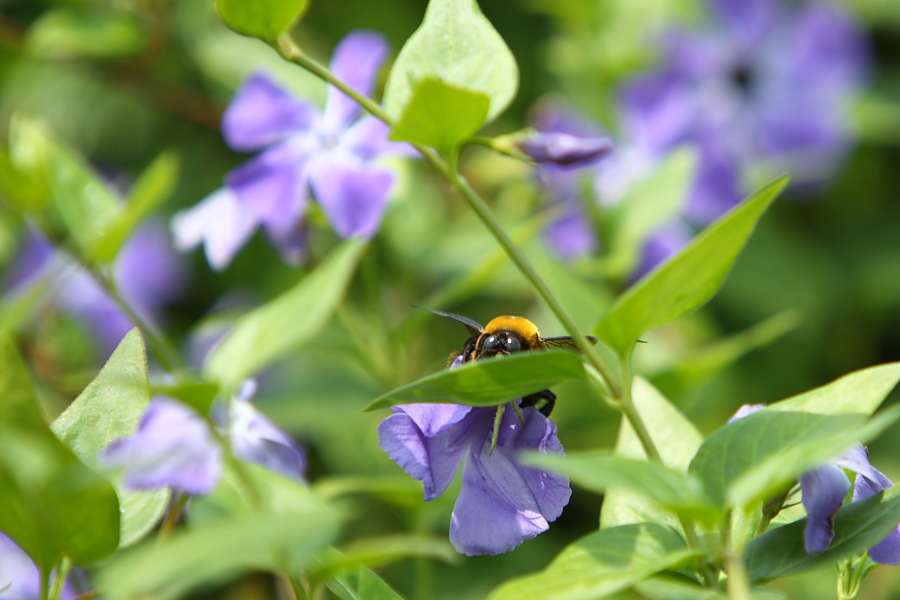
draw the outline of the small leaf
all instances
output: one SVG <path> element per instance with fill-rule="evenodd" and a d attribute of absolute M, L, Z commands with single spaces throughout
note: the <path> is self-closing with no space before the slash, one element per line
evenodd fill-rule
<path fill-rule="evenodd" d="M 804 536 L 805 518 L 770 531 L 750 541 L 746 546 L 745 555 L 749 576 L 752 581 L 764 581 L 820 567 L 833 566 L 837 560 L 860 553 L 884 539 L 900 523 L 900 487 L 895 486 L 863 500 L 851 503 L 838 511 L 834 520 L 834 537 L 828 548 L 823 552 L 811 557 L 804 550 Z"/>
<path fill-rule="evenodd" d="M 234 390 L 240 381 L 257 373 L 287 353 L 311 341 L 325 325 L 342 298 L 366 244 L 358 240 L 350 240 L 334 250 L 325 260 L 291 289 L 242 317 L 223 341 L 212 351 L 204 368 L 204 374 L 208 379 L 219 382 L 225 391 Z"/>
<path fill-rule="evenodd" d="M 696 151 L 689 148 L 681 148 L 671 153 L 648 178 L 635 185 L 621 202 L 616 204 L 611 215 L 611 235 L 607 244 L 608 252 L 604 265 L 612 275 L 621 277 L 629 274 L 637 265 L 643 245 L 649 234 L 678 215 L 693 181 L 697 163 Z"/>
<path fill-rule="evenodd" d="M 632 394 L 633 402 L 666 466 L 685 473 L 703 439 L 692 423 L 653 386 L 643 378 L 637 377 L 633 381 Z M 653 522 L 677 527 L 678 523 L 672 514 L 662 510 L 647 500 L 645 496 L 626 489 L 616 488 L 606 493 L 602 507 L 600 523 L 603 528 L 632 523 Z M 639 439 L 627 419 L 623 416 L 615 453 L 623 457 L 646 460 L 647 456 Z"/>
<path fill-rule="evenodd" d="M 700 554 L 696 551 L 688 549 L 679 534 L 670 528 L 651 523 L 619 526 L 598 531 L 585 537 L 564 549 L 545 570 L 535 574 L 513 579 L 501 585 L 488 596 L 488 600 L 587 600 L 604 597 L 628 588 L 658 572 L 681 565 Z"/>
<path fill-rule="evenodd" d="M 422 24 L 407 41 L 399 53 L 387 80 L 384 97 L 385 110 L 393 120 L 399 119 L 411 103 L 415 87 L 426 78 L 437 79 L 451 86 L 485 94 L 491 103 L 487 112 L 487 121 L 493 120 L 508 106 L 514 97 L 518 86 L 518 69 L 513 55 L 501 37 L 481 12 L 474 0 L 430 0 Z M 447 118 L 448 114 L 439 114 L 434 118 Z"/>
<path fill-rule="evenodd" d="M 97 580 L 107 600 L 124 600 L 150 596 L 162 600 L 178 598 L 198 585 L 220 583 L 234 578 L 242 572 L 263 568 L 271 571 L 283 569 L 276 557 L 288 553 L 301 564 L 308 564 L 314 554 L 331 541 L 338 534 L 337 519 L 331 510 L 318 509 L 296 513 L 234 517 L 192 527 L 175 533 L 164 543 L 148 541 L 118 556 L 97 574 Z"/>
<path fill-rule="evenodd" d="M 25 48 L 31 53 L 44 58 L 121 58 L 138 55 L 145 43 L 145 32 L 136 15 L 123 11 L 100 10 L 89 7 L 64 6 L 45 12 L 29 29 Z"/>
<path fill-rule="evenodd" d="M 607 452 L 569 453 L 564 456 L 554 456 L 531 453 L 523 455 L 525 464 L 567 474 L 573 483 L 597 492 L 604 493 L 613 488 L 624 489 L 646 497 L 662 507 L 689 518 L 713 523 L 720 516 L 717 508 L 706 495 L 700 482 L 691 475 L 668 468 L 658 463 L 619 457 Z"/>
<path fill-rule="evenodd" d="M 239 33 L 252 37 L 256 37 L 268 42 L 273 42 L 299 19 L 307 9 L 308 0 L 255 0 L 251 1 L 241 0 L 216 0 L 215 4 L 218 14 L 228 27 Z"/>
<path fill-rule="evenodd" d="M 463 364 L 456 368 L 444 370 L 382 395 L 365 408 L 367 411 L 399 404 L 424 402 L 431 403 L 458 403 L 474 406 L 493 406 L 535 393 L 567 381 L 585 379 L 584 366 L 579 357 L 573 353 L 558 351 L 543 351 L 518 353 Z"/>
<path fill-rule="evenodd" d="M 419 557 L 440 560 L 451 564 L 459 562 L 460 556 L 445 537 L 414 535 L 383 536 L 374 538 L 358 539 L 349 544 L 342 546 L 342 553 L 325 553 L 327 557 L 320 558 L 318 566 L 310 569 L 310 576 L 319 580 L 325 580 L 339 573 L 362 566 L 381 566 L 404 558 Z"/>
<path fill-rule="evenodd" d="M 705 304 L 718 291 L 761 216 L 788 182 L 787 177 L 782 177 L 751 197 L 703 231 L 679 253 L 658 267 L 627 290 L 617 301 L 595 329 L 596 335 L 607 342 L 623 357 L 629 356 L 636 342 L 645 331 L 673 321 Z"/>
<path fill-rule="evenodd" d="M 85 464 L 98 471 L 103 471 L 97 455 L 112 442 L 134 434 L 150 399 L 145 348 L 139 331 L 135 328 L 125 336 L 98 375 L 88 386 L 52 424 L 51 429 Z M 132 492 L 123 488 L 119 476 L 112 480 L 121 505 L 121 527 L 120 546 L 132 544 L 154 527 L 164 513 L 170 494 L 167 488 Z"/>
<path fill-rule="evenodd" d="M 190 380 L 182 379 L 174 384 L 168 385 L 155 385 L 150 388 L 153 395 L 158 394 L 168 396 L 176 399 L 191 407 L 201 414 L 208 414 L 213 404 L 219 394 L 220 388 L 217 384 L 199 380 Z"/>
<path fill-rule="evenodd" d="M 485 121 L 490 102 L 489 98 L 484 94 L 453 86 L 430 76 L 421 80 L 416 84 L 409 102 L 391 129 L 390 140 L 403 141 L 429 146 L 446 155 L 461 143 L 475 135 Z"/>
<path fill-rule="evenodd" d="M 728 508 L 740 508 L 773 496 L 789 487 L 802 473 L 836 456 L 858 441 L 864 441 L 900 418 L 900 410 L 888 411 L 867 424 L 865 415 L 846 414 L 835 416 L 806 413 L 763 410 L 725 426 L 713 433 L 701 446 L 690 466 L 690 471 L 702 479 L 707 490 L 716 502 L 724 503 Z"/>
<path fill-rule="evenodd" d="M 826 415 L 857 414 L 871 415 L 881 404 L 891 391 L 895 388 L 900 377 L 900 361 L 858 370 L 825 385 L 787 399 L 769 405 L 765 410 L 807 412 Z"/>
<path fill-rule="evenodd" d="M 45 423 L 31 385 L 29 374 L 9 338 L 1 338 L 0 343 L 0 529 L 22 547 L 42 570 L 48 571 L 65 555 L 77 566 L 90 566 L 115 551 L 119 541 L 119 507 L 113 487 L 101 476 L 80 462 L 50 430 Z"/>
<path fill-rule="evenodd" d="M 89 257 L 93 262 L 111 263 L 132 232 L 157 208 L 167 199 L 174 189 L 179 169 L 179 160 L 173 152 L 167 152 L 162 154 L 143 172 L 134 185 L 122 211 L 95 242 Z"/>
<path fill-rule="evenodd" d="M 403 598 L 398 594 L 374 572 L 364 567 L 354 567 L 332 574 L 323 582 L 340 600 L 403 600 Z M 342 553 L 332 548 L 327 548 L 316 558 L 316 562 L 322 565 L 340 563 L 345 557 Z"/>

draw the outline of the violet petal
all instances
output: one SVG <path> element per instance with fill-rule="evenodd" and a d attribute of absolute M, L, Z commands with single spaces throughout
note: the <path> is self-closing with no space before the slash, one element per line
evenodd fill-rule
<path fill-rule="evenodd" d="M 802 501 L 808 516 L 804 531 L 804 540 L 806 552 L 811 556 L 824 551 L 830 544 L 834 535 L 833 519 L 836 512 L 840 507 L 850 487 L 850 483 L 843 471 L 835 465 L 829 464 L 803 474 L 800 479 Z"/>
<path fill-rule="evenodd" d="M 229 265 L 235 255 L 247 242 L 257 226 L 255 219 L 245 210 L 232 190 L 228 188 L 220 188 L 192 207 L 180 211 L 173 216 L 170 225 L 176 249 L 186 251 L 202 243 L 208 263 L 217 271 L 221 271 Z"/>
<path fill-rule="evenodd" d="M 368 31 L 357 31 L 346 36 L 335 49 L 330 65 L 331 72 L 353 89 L 368 97 L 372 95 L 378 71 L 387 56 L 388 46 L 386 39 L 379 34 Z M 345 94 L 333 86 L 329 86 L 323 121 L 323 127 L 327 133 L 335 134 L 347 128 L 361 111 L 360 106 Z"/>

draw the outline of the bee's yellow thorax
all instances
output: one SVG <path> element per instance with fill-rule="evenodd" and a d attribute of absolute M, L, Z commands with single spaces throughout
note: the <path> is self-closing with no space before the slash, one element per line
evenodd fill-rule
<path fill-rule="evenodd" d="M 538 329 L 534 323 L 527 319 L 517 316 L 504 315 L 495 318 L 488 322 L 483 331 L 489 334 L 503 330 L 515 332 L 525 340 L 531 343 L 533 348 L 540 347 L 540 335 Z"/>

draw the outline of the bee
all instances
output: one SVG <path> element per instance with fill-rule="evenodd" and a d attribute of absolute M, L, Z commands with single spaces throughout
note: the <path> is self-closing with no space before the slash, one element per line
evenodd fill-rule
<path fill-rule="evenodd" d="M 463 362 L 470 362 L 490 357 L 524 351 L 544 350 L 552 348 L 558 348 L 580 352 L 572 337 L 567 336 L 542 338 L 535 324 L 523 317 L 506 315 L 496 317 L 483 326 L 470 318 L 452 313 L 426 309 L 437 315 L 453 319 L 463 324 L 471 334 L 460 352 L 455 352 L 450 355 L 449 364 L 461 356 Z M 557 396 L 550 390 L 543 390 L 522 398 L 519 408 L 533 406 L 548 418 L 554 407 Z M 596 343 L 598 339 L 591 336 L 584 336 L 592 343 Z"/>

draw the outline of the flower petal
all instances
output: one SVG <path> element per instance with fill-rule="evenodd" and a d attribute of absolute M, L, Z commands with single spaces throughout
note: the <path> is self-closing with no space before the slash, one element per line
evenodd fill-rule
<path fill-rule="evenodd" d="M 394 178 L 391 172 L 382 167 L 366 163 L 351 155 L 335 151 L 327 154 L 317 161 L 311 175 L 311 185 L 318 203 L 334 230 L 344 239 L 358 236 L 368 239 L 376 233 L 384 214 Z"/>
<path fill-rule="evenodd" d="M 552 163 L 559 166 L 574 168 L 578 168 L 596 163 L 611 153 L 613 149 L 612 141 L 607 137 L 585 137 L 556 132 L 543 132 L 532 135 L 522 140 L 518 144 L 519 149 L 537 163 Z"/>
<path fill-rule="evenodd" d="M 300 482 L 305 482 L 306 457 L 303 451 L 291 438 L 272 423 L 249 402 L 249 396 L 239 392 L 231 403 L 231 408 L 229 434 L 235 456 L 241 460 L 262 465 L 272 471 Z"/>
<path fill-rule="evenodd" d="M 101 453 L 100 459 L 106 466 L 124 468 L 123 482 L 129 489 L 142 489 L 167 486 L 195 495 L 205 494 L 213 490 L 219 479 L 221 471 L 221 450 L 214 440 L 207 422 L 196 413 L 178 402 L 166 399 L 158 398 L 153 400 L 142 418 L 135 435 L 113 442 Z"/>
<path fill-rule="evenodd" d="M 360 119 L 344 132 L 340 139 L 340 147 L 344 150 L 368 160 L 381 156 L 402 156 L 419 158 L 419 153 L 408 143 L 395 142 L 388 140 L 389 126 L 373 116 L 367 116 Z"/>
<path fill-rule="evenodd" d="M 718 152 L 708 144 L 702 144 L 701 149 L 701 158 L 696 176 L 684 210 L 684 216 L 689 222 L 699 225 L 706 225 L 720 217 L 739 203 L 741 196 L 738 186 L 738 167 L 726 157 L 724 152 Z"/>
<path fill-rule="evenodd" d="M 0 532 L 0 591 L 0 597 L 16 600 L 36 599 L 40 597 L 40 575 L 38 569 L 27 554 L 7 536 Z"/>
<path fill-rule="evenodd" d="M 334 75 L 355 90 L 366 96 L 372 95 L 377 74 L 388 53 L 388 44 L 384 37 L 374 32 L 366 31 L 357 31 L 346 36 L 337 46 L 330 64 L 330 69 Z M 361 111 L 360 106 L 348 96 L 333 86 L 329 86 L 324 115 L 323 126 L 327 133 L 335 134 L 346 129 Z"/>
<path fill-rule="evenodd" d="M 302 212 L 307 198 L 306 187 L 306 164 L 312 148 L 308 140 L 304 141 L 293 140 L 267 150 L 233 170 L 226 175 L 226 183 L 233 191 L 244 210 L 253 218 L 265 224 L 276 224 L 298 219 Z"/>
<path fill-rule="evenodd" d="M 719 18 L 727 27 L 730 34 L 736 34 L 743 46 L 750 50 L 765 36 L 772 24 L 778 7 L 774 0 L 712 0 L 711 4 L 713 9 Z"/>
<path fill-rule="evenodd" d="M 458 435 L 450 430 L 445 431 L 433 437 L 427 436 L 416 424 L 411 416 L 401 411 L 388 417 L 379 424 L 379 446 L 408 474 L 424 484 L 424 500 L 429 501 L 441 495 L 450 484 L 458 469 L 466 450 L 464 445 L 454 444 Z"/>
<path fill-rule="evenodd" d="M 762 403 L 758 404 L 747 404 L 740 406 L 738 410 L 728 419 L 727 423 L 731 423 L 735 421 L 746 417 L 766 407 L 766 404 Z"/>
<path fill-rule="evenodd" d="M 515 453 L 524 449 L 546 452 L 561 452 L 562 448 L 557 438 L 555 425 L 536 410 L 524 410 L 525 423 L 515 423 L 515 430 L 503 446 L 499 446 L 491 453 L 489 436 L 482 439 L 479 449 L 474 447 L 463 469 L 463 485 L 451 516 L 450 539 L 456 550 L 468 555 L 502 553 L 545 531 L 567 503 L 571 494 L 567 478 L 520 465 L 515 460 Z M 518 419 L 512 411 L 503 418 Z"/>
<path fill-rule="evenodd" d="M 292 97 L 264 73 L 256 72 L 249 76 L 240 87 L 222 117 L 222 134 L 228 144 L 235 150 L 246 151 L 256 150 L 284 140 L 298 132 L 308 130 L 318 115 L 317 110 L 305 102 Z"/>
<path fill-rule="evenodd" d="M 829 464 L 801 475 L 800 482 L 803 504 L 806 509 L 808 517 L 804 530 L 805 551 L 811 556 L 824 551 L 830 544 L 834 535 L 833 519 L 836 512 L 840 507 L 850 487 L 850 483 L 843 471 L 835 465 Z"/>
<path fill-rule="evenodd" d="M 573 209 L 547 226 L 543 233 L 545 241 L 552 251 L 564 260 L 570 260 L 580 258 L 591 254 L 598 246 L 597 236 L 591 224 L 575 202 L 571 202 Z"/>
<path fill-rule="evenodd" d="M 229 265 L 234 256 L 246 243 L 257 227 L 257 223 L 242 206 L 233 191 L 226 187 L 215 191 L 193 207 L 180 211 L 173 216 L 170 225 L 176 249 L 183 252 L 203 243 L 207 261 L 214 269 L 220 271 Z"/>

